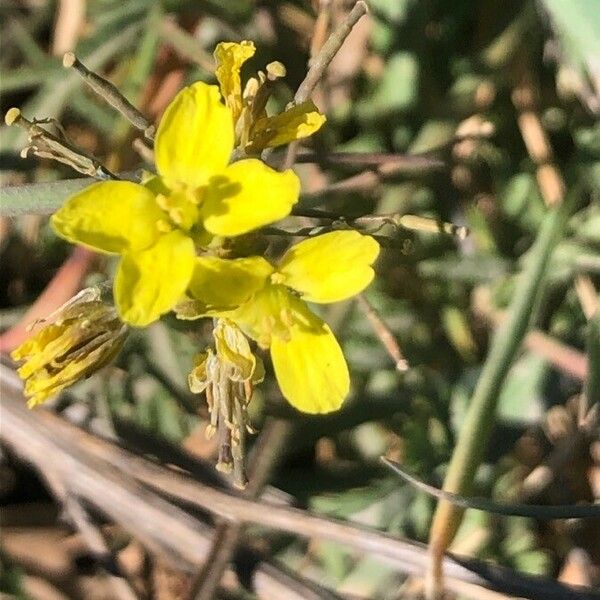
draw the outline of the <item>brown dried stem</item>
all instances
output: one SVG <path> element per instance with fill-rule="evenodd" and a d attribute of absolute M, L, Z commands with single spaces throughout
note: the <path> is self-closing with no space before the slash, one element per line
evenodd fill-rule
<path fill-rule="evenodd" d="M 409 367 L 407 360 L 404 357 L 397 340 L 385 322 L 363 294 L 359 294 L 357 297 L 358 304 L 364 313 L 381 343 L 393 361 L 396 369 L 401 372 L 405 372 Z"/>
<path fill-rule="evenodd" d="M 158 478 L 169 488 L 168 480 L 175 472 L 127 452 L 109 442 L 93 436 L 44 410 L 28 411 L 20 390 L 20 381 L 8 367 L 0 366 L 0 378 L 2 385 L 2 427 L 0 431 L 0 440 L 18 456 L 35 467 L 49 482 L 59 501 L 70 496 L 102 513 L 136 537 L 147 549 L 163 558 L 173 567 L 188 572 L 193 571 L 206 559 L 214 531 L 170 501 L 166 500 L 150 488 L 137 482 L 135 477 L 145 472 L 148 479 Z M 254 590 L 260 598 L 267 600 L 284 597 L 293 600 L 340 600 L 337 596 L 264 560 L 259 560 L 253 574 Z M 231 570 L 226 580 L 229 587 L 235 584 Z"/>
<path fill-rule="evenodd" d="M 89 70 L 84 64 L 80 62 L 73 52 L 66 52 L 63 58 L 63 66 L 66 68 L 73 68 L 82 78 L 87 85 L 97 94 L 120 113 L 136 128 L 144 132 L 144 136 L 149 139 L 154 139 L 155 127 L 138 109 L 129 102 L 113 84 L 94 72 Z"/>
<path fill-rule="evenodd" d="M 28 135 L 28 146 L 20 153 L 24 159 L 30 152 L 38 157 L 50 159 L 67 165 L 82 174 L 101 179 L 119 179 L 113 174 L 96 159 L 85 154 L 75 147 L 67 140 L 61 126 L 55 121 L 50 119 L 30 121 L 24 117 L 18 108 L 10 108 L 5 115 L 5 121 L 8 126 L 15 125 L 25 130 Z M 58 131 L 57 136 L 40 125 L 53 122 Z"/>
<path fill-rule="evenodd" d="M 293 103 L 297 105 L 308 100 L 331 62 L 342 46 L 354 26 L 368 11 L 368 6 L 363 0 L 359 0 L 342 23 L 333 31 L 318 53 L 311 61 L 311 65 L 306 76 L 296 91 Z M 295 161 L 299 143 L 293 142 L 288 147 L 283 169 L 291 168 Z"/>
<path fill-rule="evenodd" d="M 377 557 L 400 572 L 422 575 L 428 562 L 426 549 L 423 545 L 396 538 L 363 526 L 318 516 L 305 511 L 244 498 L 236 494 L 215 489 L 187 476 L 182 472 L 157 464 L 83 431 L 43 409 L 28 411 L 21 393 L 19 380 L 9 368 L 0 365 L 0 380 L 3 389 L 1 441 L 42 473 L 55 472 L 68 490 L 132 533 L 150 550 L 162 556 L 178 569 L 191 570 L 204 561 L 209 549 L 210 530 L 191 515 L 156 493 L 214 514 L 233 522 L 253 523 L 305 537 L 330 540 Z M 448 589 L 464 591 L 464 581 L 474 585 L 472 598 L 480 598 L 481 586 L 535 599 L 577 599 L 588 590 L 578 590 L 551 580 L 523 575 L 505 568 L 496 567 L 477 560 L 458 558 L 446 555 L 443 559 Z M 260 598 L 284 598 L 292 600 L 332 598 L 336 596 L 263 560 L 254 571 L 254 588 Z"/>

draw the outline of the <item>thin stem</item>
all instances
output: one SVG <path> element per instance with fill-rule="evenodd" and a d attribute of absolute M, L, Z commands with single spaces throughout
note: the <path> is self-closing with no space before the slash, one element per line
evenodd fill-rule
<path fill-rule="evenodd" d="M 559 237 L 563 232 L 571 207 L 578 195 L 578 191 L 574 190 L 568 201 L 559 207 L 550 210 L 539 232 L 531 252 L 530 260 L 521 276 L 505 322 L 496 332 L 466 415 L 450 463 L 444 483 L 444 490 L 454 493 L 469 494 L 477 468 L 481 461 L 493 424 L 497 404 L 503 383 L 525 336 L 531 316 L 540 294 L 550 257 Z M 441 501 L 437 506 L 429 536 L 429 545 L 431 560 L 428 576 L 429 597 L 438 597 L 441 592 L 441 563 L 444 552 L 455 535 L 462 518 L 461 510 L 447 501 Z"/>
<path fill-rule="evenodd" d="M 153 139 L 155 132 L 155 127 L 139 110 L 130 103 L 112 83 L 90 70 L 77 58 L 73 52 L 66 52 L 63 58 L 63 64 L 65 68 L 73 67 L 89 87 L 109 104 L 119 112 L 136 128 L 144 132 L 144 136 L 149 139 Z"/>
<path fill-rule="evenodd" d="M 30 121 L 24 117 L 18 108 L 10 108 L 5 115 L 5 121 L 8 126 L 16 125 L 28 133 L 28 144 L 21 153 L 22 158 L 26 158 L 30 152 L 41 158 L 47 158 L 67 165 L 82 174 L 102 179 L 119 179 L 96 159 L 85 154 L 76 148 L 66 139 L 63 129 L 57 122 L 50 119 Z M 41 126 L 41 124 L 53 122 L 58 132 L 56 136 Z"/>
<path fill-rule="evenodd" d="M 363 0 L 359 0 L 350 12 L 343 23 L 338 26 L 323 45 L 318 53 L 314 58 L 306 76 L 296 91 L 294 98 L 294 104 L 298 105 L 308 100 L 319 82 L 323 76 L 327 68 L 342 46 L 354 26 L 368 11 L 368 6 Z M 293 142 L 288 147 L 282 170 L 289 169 L 294 164 L 298 147 L 298 142 Z"/>
<path fill-rule="evenodd" d="M 400 464 L 385 457 L 381 457 L 381 461 L 409 484 L 433 497 L 450 502 L 454 505 L 464 508 L 469 508 L 499 515 L 525 517 L 537 519 L 549 519 L 600 518 L 600 503 L 594 504 L 566 505 L 542 505 L 510 504 L 498 503 L 484 498 L 474 497 L 467 497 L 457 494 L 448 492 L 427 484 L 404 469 Z"/>
<path fill-rule="evenodd" d="M 389 355 L 393 360 L 396 370 L 403 372 L 407 371 L 410 366 L 404 357 L 397 340 L 385 322 L 363 294 L 359 294 L 357 297 L 358 304 L 363 311 L 378 338 Z"/>
<path fill-rule="evenodd" d="M 296 91 L 294 98 L 294 104 L 300 104 L 308 100 L 318 83 L 321 79 L 329 65 L 341 48 L 344 42 L 357 22 L 368 12 L 368 6 L 364 1 L 359 0 L 355 5 L 342 24 L 339 25 L 323 45 L 314 59 L 306 76 Z"/>
<path fill-rule="evenodd" d="M 377 167 L 384 165 L 388 165 L 399 170 L 403 168 L 408 171 L 412 171 L 426 169 L 442 169 L 446 167 L 446 163 L 440 159 L 426 155 L 418 155 L 370 152 L 334 152 L 323 154 L 316 154 L 313 152 L 303 152 L 297 154 L 296 163 L 316 163 L 328 165 L 370 166 Z"/>

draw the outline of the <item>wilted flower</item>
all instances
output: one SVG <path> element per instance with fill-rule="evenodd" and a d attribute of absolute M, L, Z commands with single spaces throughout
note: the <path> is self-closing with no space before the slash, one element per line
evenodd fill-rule
<path fill-rule="evenodd" d="M 240 72 L 242 65 L 255 54 L 255 45 L 250 41 L 242 41 L 241 43 L 225 42 L 218 44 L 214 54 L 217 65 L 216 74 L 225 102 L 231 108 L 236 134 L 236 146 L 250 154 L 260 153 L 264 148 L 280 146 L 313 135 L 327 120 L 318 110 L 312 101 L 290 106 L 282 113 L 267 117 L 266 105 L 272 91 L 272 83 L 286 74 L 285 67 L 278 61 L 270 63 L 266 66 L 266 73 L 259 71 L 256 77 L 251 77 L 246 83 L 242 92 Z"/>
<path fill-rule="evenodd" d="M 207 437 L 211 437 L 216 433 L 218 437 L 219 453 L 217 469 L 227 474 L 233 471 L 235 484 L 239 487 L 245 487 L 246 481 L 244 466 L 246 432 L 253 432 L 248 422 L 247 406 L 252 396 L 254 384 L 259 383 L 264 377 L 264 368 L 261 360 L 252 353 L 248 340 L 236 325 L 226 319 L 219 319 L 213 331 L 216 353 L 209 348 L 206 352 L 199 354 L 194 361 L 195 365 L 188 378 L 190 388 L 193 393 L 205 393 L 211 418 L 207 430 Z"/>
<path fill-rule="evenodd" d="M 140 184 L 127 181 L 107 181 L 96 183 L 71 197 L 52 217 L 52 223 L 57 233 L 72 243 L 78 243 L 98 251 L 122 256 L 114 282 L 115 302 L 122 319 L 132 325 L 146 326 L 171 309 L 188 287 L 194 268 L 197 246 L 206 245 L 212 236 L 238 236 L 287 216 L 299 197 L 300 183 L 293 171 L 277 172 L 258 159 L 251 158 L 228 164 L 234 147 L 232 110 L 223 104 L 217 87 L 198 82 L 182 90 L 167 108 L 159 124 L 155 145 L 155 155 L 158 174 Z"/>
<path fill-rule="evenodd" d="M 80 293 L 55 312 L 35 334 L 12 352 L 11 357 L 16 361 L 25 361 L 17 372 L 25 382 L 25 395 L 29 397 L 28 404 L 30 408 L 43 402 L 63 389 L 89 376 L 113 360 L 122 347 L 127 336 L 127 327 L 119 318 L 115 309 L 100 300 L 100 291 L 96 288 L 88 288 Z"/>
<path fill-rule="evenodd" d="M 317 303 L 331 303 L 349 298 L 363 290 L 372 280 L 374 273 L 371 267 L 379 252 L 379 246 L 373 238 L 354 231 L 335 231 L 303 241 L 289 249 L 275 267 L 260 256 L 228 260 L 208 256 L 198 257 L 188 292 L 192 299 L 177 306 L 175 310 L 180 318 L 198 318 L 204 316 L 219 316 L 235 323 L 247 335 L 258 342 L 261 347 L 270 349 L 275 372 L 283 394 L 290 403 L 302 412 L 323 413 L 339 409 L 349 390 L 349 373 L 341 348 L 327 324 L 310 311 L 305 301 Z"/>

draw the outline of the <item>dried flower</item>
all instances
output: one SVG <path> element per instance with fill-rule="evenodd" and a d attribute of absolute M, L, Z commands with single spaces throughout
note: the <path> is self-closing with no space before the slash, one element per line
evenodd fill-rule
<path fill-rule="evenodd" d="M 256 77 L 250 78 L 246 83 L 242 92 L 240 70 L 243 64 L 255 54 L 255 45 L 250 41 L 242 41 L 241 43 L 225 42 L 218 44 L 214 54 L 217 65 L 216 74 L 225 102 L 232 112 L 236 136 L 236 145 L 247 154 L 258 154 L 265 148 L 283 145 L 309 136 L 319 130 L 326 120 L 325 116 L 320 113 L 312 101 L 288 106 L 283 113 L 267 117 L 266 105 L 272 91 L 272 83 L 286 74 L 285 67 L 278 61 L 270 63 L 266 66 L 266 72 L 259 71 Z"/>
<path fill-rule="evenodd" d="M 89 376 L 113 360 L 122 347 L 127 336 L 128 328 L 119 318 L 115 308 L 104 303 L 100 298 L 100 290 L 96 288 L 87 288 L 74 297 L 44 321 L 41 329 L 12 352 L 11 357 L 17 361 L 24 361 L 17 371 L 19 375 L 25 382 L 25 395 L 29 397 L 28 404 L 30 408 L 43 402 L 63 389 Z"/>
<path fill-rule="evenodd" d="M 264 368 L 261 360 L 252 353 L 248 340 L 236 325 L 225 319 L 219 319 L 213 331 L 216 353 L 209 348 L 194 359 L 195 365 L 188 378 L 189 386 L 193 393 L 205 393 L 211 417 L 207 430 L 207 437 L 212 437 L 216 432 L 219 446 L 219 456 L 216 469 L 229 474 L 233 471 L 234 483 L 241 488 L 245 487 L 247 481 L 244 468 L 245 458 L 245 440 L 246 432 L 254 432 L 248 423 L 247 406 L 251 399 L 254 385 L 264 379 Z"/>

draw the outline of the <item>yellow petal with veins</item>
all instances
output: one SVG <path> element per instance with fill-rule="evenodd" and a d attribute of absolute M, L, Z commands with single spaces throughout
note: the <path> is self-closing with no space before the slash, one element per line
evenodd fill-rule
<path fill-rule="evenodd" d="M 149 247 L 158 239 L 160 233 L 156 224 L 166 216 L 156 204 L 154 194 L 142 185 L 126 181 L 107 181 L 93 184 L 73 196 L 52 216 L 51 223 L 56 232 L 62 237 L 73 243 L 77 243 L 101 252 L 112 253 L 120 253 L 131 250 L 136 251 Z"/>
<path fill-rule="evenodd" d="M 259 119 L 254 125 L 248 151 L 257 152 L 266 147 L 274 147 L 286 144 L 310 136 L 320 129 L 327 119 L 320 113 L 312 101 L 308 101 L 292 107 L 279 114 Z"/>
<path fill-rule="evenodd" d="M 206 312 L 220 312 L 233 309 L 244 303 L 258 290 L 264 286 L 267 279 L 273 271 L 273 267 L 262 257 L 252 257 L 233 259 L 226 259 L 210 256 L 201 256 L 196 259 L 194 271 L 189 286 L 189 294 L 203 305 Z"/>
<path fill-rule="evenodd" d="M 292 169 L 281 173 L 269 167 L 258 159 L 245 159 L 231 164 L 219 175 L 212 178 L 206 190 L 200 210 L 205 229 L 213 234 L 231 237 L 243 234 L 281 219 L 290 213 L 293 205 L 298 201 L 300 190 L 300 181 Z"/>
<path fill-rule="evenodd" d="M 328 303 L 343 300 L 358 294 L 373 280 L 374 272 L 371 266 L 379 254 L 379 245 L 372 237 L 353 231 L 335 231 L 302 241 L 286 252 L 277 271 L 278 281 L 300 292 L 306 301 L 318 303 Z"/>
<path fill-rule="evenodd" d="M 282 285 L 274 285 L 269 283 L 259 290 L 245 303 L 235 310 L 224 316 L 237 324 L 245 334 L 254 339 L 262 348 L 268 348 L 275 337 L 285 340 L 289 340 L 293 327 L 305 330 L 320 331 L 324 324 L 317 316 L 312 313 L 304 301 L 299 298 Z"/>
<path fill-rule="evenodd" d="M 127 323 L 140 327 L 148 325 L 173 308 L 183 295 L 191 279 L 195 262 L 195 251 L 193 241 L 181 231 L 174 231 L 164 235 L 150 248 L 140 252 L 132 252 L 124 254 L 115 278 L 114 292 L 115 301 L 121 317 Z"/>
<path fill-rule="evenodd" d="M 327 325 L 323 324 L 320 330 L 306 330 L 297 327 L 293 328 L 289 340 L 273 337 L 271 348 L 271 355 L 275 372 L 281 391 L 290 404 L 300 411 L 313 414 L 331 412 L 340 408 L 349 391 L 350 380 L 347 365 L 341 349 L 335 337 Z"/>
<path fill-rule="evenodd" d="M 221 96 L 217 87 L 198 82 L 179 92 L 166 110 L 160 121 L 155 142 L 155 156 L 158 172 L 169 188 L 188 187 L 194 189 L 206 184 L 211 175 L 221 171 L 228 164 L 234 144 L 234 133 L 231 112 L 221 101 Z"/>

